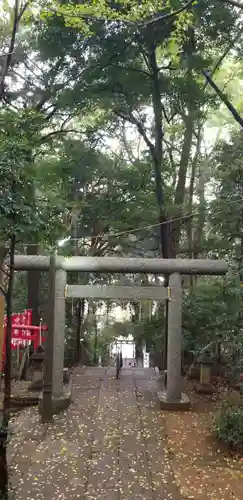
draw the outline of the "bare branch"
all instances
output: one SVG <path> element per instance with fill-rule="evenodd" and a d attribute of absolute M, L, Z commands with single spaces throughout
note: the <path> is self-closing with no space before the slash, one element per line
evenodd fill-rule
<path fill-rule="evenodd" d="M 1 271 L 3 273 L 9 278 L 10 275 L 9 274 L 2 266 Z"/>
<path fill-rule="evenodd" d="M 62 129 L 54 131 L 53 131 L 46 135 L 42 137 L 41 136 L 40 142 L 42 143 L 46 141 L 52 137 L 56 135 L 63 134 L 71 133 L 82 134 L 82 132 L 78 130 L 72 129 Z"/>
<path fill-rule="evenodd" d="M 163 142 L 172 150 L 176 151 L 177 153 L 181 154 L 181 150 L 174 145 L 168 140 L 164 138 L 163 137 Z"/>
<path fill-rule="evenodd" d="M 170 120 L 167 114 L 165 107 L 161 101 L 161 106 L 164 117 L 167 123 L 170 124 Z"/>
<path fill-rule="evenodd" d="M 172 63 L 169 63 L 169 64 L 165 66 L 163 65 L 159 67 L 158 66 L 158 71 L 161 71 L 162 69 L 165 70 L 172 70 L 174 71 L 178 69 L 178 67 L 173 66 Z"/>
<path fill-rule="evenodd" d="M 0 286 L 0 290 L 2 294 L 6 297 L 6 289 L 5 291 L 1 285 Z"/>
<path fill-rule="evenodd" d="M 23 15 L 29 4 L 29 0 L 27 0 L 20 9 L 18 17 L 18 21 L 20 21 Z"/>
<path fill-rule="evenodd" d="M 118 65 L 114 63 L 111 63 L 106 66 L 110 66 L 109 65 L 115 68 L 116 68 L 127 71 L 135 72 L 149 77 L 150 78 L 151 78 L 151 74 L 148 72 L 144 70 L 130 66 L 126 66 Z"/>
<path fill-rule="evenodd" d="M 72 115 L 74 114 L 69 114 L 64 120 L 61 126 L 61 130 L 64 130 L 65 125 L 70 121 L 71 121 L 74 116 Z"/>
<path fill-rule="evenodd" d="M 220 98 L 223 103 L 224 103 L 231 113 L 236 121 L 240 124 L 243 129 L 243 120 L 233 105 L 229 100 L 225 94 L 223 93 L 212 79 L 207 71 L 203 70 L 201 70 L 202 73 L 205 78 L 210 85 L 215 91 L 216 93 Z"/>
<path fill-rule="evenodd" d="M 242 1 L 234 0 L 220 0 L 220 3 L 226 3 L 233 6 L 237 7 L 243 10 L 243 3 Z"/>
<path fill-rule="evenodd" d="M 182 12 L 188 9 L 193 4 L 195 0 L 189 0 L 185 5 L 181 7 L 177 10 L 171 12 L 167 14 L 162 15 L 150 20 L 145 22 L 145 26 L 150 26 L 148 25 L 154 24 L 162 20 L 166 20 L 176 16 Z"/>
<path fill-rule="evenodd" d="M 145 63 L 146 67 L 150 70 L 150 67 L 148 59 L 148 55 L 146 51 L 142 45 L 140 46 L 141 50 L 141 54 Z"/>
<path fill-rule="evenodd" d="M 212 69 L 212 70 L 210 73 L 211 79 L 215 73 L 220 67 L 224 60 L 228 55 L 231 50 L 235 44 L 239 39 L 241 37 L 242 31 L 242 26 L 238 31 L 234 38 L 231 41 L 227 47 L 226 47 L 224 52 L 223 53 L 216 62 Z M 203 89 L 204 91 L 207 86 L 209 82 L 207 81 L 206 81 L 204 86 Z"/>
<path fill-rule="evenodd" d="M 26 59 L 25 61 L 24 59 L 23 64 L 28 71 L 33 75 L 35 79 L 39 82 L 40 78 L 40 76 L 34 72 L 34 70 L 30 67 L 29 62 L 27 63 Z M 36 86 L 37 88 L 37 85 Z"/>
<path fill-rule="evenodd" d="M 57 106 L 58 105 L 54 104 L 52 109 L 49 114 L 45 117 L 45 120 L 48 121 L 54 116 L 57 111 Z"/>
<path fill-rule="evenodd" d="M 119 117 L 126 121 L 127 121 L 136 126 L 138 131 L 143 138 L 146 144 L 150 151 L 152 156 L 154 157 L 155 152 L 154 150 L 154 146 L 148 137 L 141 123 L 141 122 L 134 117 L 135 116 L 131 114 L 129 115 L 125 115 L 121 112 L 114 109 L 113 110 L 114 114 Z"/>

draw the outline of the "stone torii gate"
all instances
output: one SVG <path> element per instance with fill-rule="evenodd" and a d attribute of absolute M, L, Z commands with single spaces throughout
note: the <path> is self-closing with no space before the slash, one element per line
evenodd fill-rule
<path fill-rule="evenodd" d="M 43 405 L 55 412 L 65 406 L 70 399 L 70 394 L 64 394 L 63 387 L 64 347 L 65 325 L 65 298 L 115 299 L 150 299 L 159 301 L 168 300 L 168 337 L 167 360 L 167 389 L 165 394 L 161 394 L 161 405 L 170 409 L 173 408 L 188 407 L 188 401 L 182 393 L 181 362 L 181 349 L 182 345 L 181 326 L 181 316 L 182 296 L 181 275 L 223 275 L 227 273 L 228 265 L 223 260 L 197 259 L 125 258 L 107 257 L 76 257 L 66 258 L 58 256 L 33 256 L 15 255 L 15 270 L 36 270 L 45 271 L 50 270 L 49 296 L 48 306 L 49 310 L 48 333 L 46 344 L 46 351 L 44 373 Z M 89 273 L 140 273 L 164 275 L 169 275 L 169 284 L 168 288 L 161 286 L 123 286 L 67 285 L 67 273 L 74 271 Z"/>

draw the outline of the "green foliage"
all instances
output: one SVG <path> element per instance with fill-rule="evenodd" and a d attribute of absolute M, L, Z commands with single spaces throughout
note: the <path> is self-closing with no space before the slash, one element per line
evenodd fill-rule
<path fill-rule="evenodd" d="M 102 339 L 101 342 L 110 343 L 116 338 L 120 336 L 124 337 L 128 337 L 129 334 L 131 334 L 131 325 L 130 321 L 126 321 L 122 322 L 117 321 L 109 325 L 106 325 L 102 331 L 102 335 L 99 336 L 100 339 Z"/>
<path fill-rule="evenodd" d="M 130 26 L 157 15 L 169 14 L 182 6 L 178 0 L 142 0 L 139 4 L 134 0 L 119 0 L 114 3 L 105 0 L 99 1 L 94 0 L 90 2 L 82 2 L 81 6 L 77 1 L 71 4 L 61 4 L 58 2 L 50 2 L 47 8 L 42 11 L 42 18 L 44 19 L 48 16 L 53 16 L 53 11 L 59 16 L 64 16 L 66 26 L 77 27 L 86 34 L 91 33 L 90 24 L 91 20 L 107 20 L 112 21 L 114 20 L 126 23 Z M 190 20 L 190 15 L 187 11 L 178 15 L 178 24 L 188 22 L 188 17 Z"/>
<path fill-rule="evenodd" d="M 214 154 L 214 162 L 217 169 L 215 175 L 216 180 L 214 193 L 215 197 L 211 205 L 212 214 L 211 217 L 211 223 L 216 229 L 218 236 L 221 236 L 224 244 L 224 249 L 230 257 L 236 258 L 239 262 L 243 250 L 241 238 L 243 233 L 243 225 L 242 221 L 243 205 L 242 199 L 243 195 L 243 189 L 242 132 L 238 133 L 233 133 L 229 141 L 222 141 L 217 144 Z"/>
<path fill-rule="evenodd" d="M 193 289 L 185 289 L 183 298 L 182 319 L 183 346 L 185 350 L 197 352 L 208 344 L 212 344 L 220 340 L 225 348 L 231 352 L 240 348 L 243 339 L 242 316 L 242 289 L 240 286 L 239 278 L 237 276 L 230 278 L 200 278 Z M 136 324 L 131 326 L 131 332 L 136 340 L 140 344 L 144 341 L 150 350 L 157 352 L 161 352 L 164 348 L 164 310 L 162 306 L 151 318 L 143 318 Z M 241 360 L 237 366 L 237 374 L 239 374 Z"/>
<path fill-rule="evenodd" d="M 13 309 L 14 313 L 20 312 L 25 310 L 27 307 L 27 273 L 25 272 L 18 272 L 18 273 L 15 278 L 14 282 L 13 297 L 12 296 L 13 302 Z"/>
<path fill-rule="evenodd" d="M 151 318 L 142 318 L 140 322 L 134 325 L 134 330 L 133 334 L 135 339 L 136 345 L 141 345 L 145 342 L 148 350 L 152 352 L 161 352 L 164 347 L 164 325 L 165 327 L 164 318 L 164 308 L 162 307 L 158 310 L 158 314 L 154 314 Z"/>
<path fill-rule="evenodd" d="M 80 238 L 79 249 L 80 253 L 91 251 L 101 255 L 104 249 L 113 250 L 121 246 L 128 249 L 132 246 L 126 234 L 122 237 L 116 238 L 115 234 L 133 228 L 149 224 L 151 217 L 156 216 L 156 208 L 151 186 L 150 167 L 146 161 L 130 164 L 120 155 L 113 159 L 107 154 L 102 153 L 91 144 L 87 145 L 79 141 L 70 139 L 63 141 L 58 154 L 55 159 L 50 158 L 46 162 L 42 162 L 38 171 L 38 181 L 45 189 L 45 194 L 53 190 L 53 198 L 56 210 L 60 209 L 60 213 L 66 221 L 72 221 L 73 216 L 77 217 L 76 234 Z M 70 233 L 72 230 L 72 224 L 70 224 Z M 65 206 L 62 204 L 65 199 Z M 68 249 L 68 245 L 64 248 Z"/>
<path fill-rule="evenodd" d="M 221 410 L 215 421 L 215 432 L 218 439 L 229 445 L 234 447 L 238 447 L 243 445 L 243 406 L 236 406 L 229 403 L 225 401 L 222 406 Z"/>
<path fill-rule="evenodd" d="M 1 228 L 4 239 L 14 232 L 20 239 L 25 234 L 38 232 L 41 228 L 41 222 L 33 210 L 33 200 L 30 193 L 30 180 L 34 175 L 34 166 L 32 156 L 33 149 L 36 145 L 37 137 L 42 117 L 32 112 L 27 111 L 22 113 L 18 113 L 10 111 L 2 111 L 0 115 L 0 165 L 1 205 L 0 209 L 1 221 Z"/>
<path fill-rule="evenodd" d="M 222 340 L 222 342 L 228 342 L 242 338 L 242 317 L 241 313 L 242 305 L 242 292 L 238 277 L 231 279 L 200 279 L 192 291 L 185 291 L 184 296 L 183 305 L 182 328 L 185 348 L 189 350 L 196 350 L 202 346 L 216 340 Z"/>
<path fill-rule="evenodd" d="M 29 110 L 19 112 L 2 110 L 0 116 L 0 184 L 1 204 L 0 209 L 1 231 L 1 237 L 7 241 L 10 234 L 16 233 L 17 241 L 45 241 L 53 244 L 55 240 L 55 231 L 57 235 L 64 224 L 61 215 L 63 211 L 63 203 L 58 205 L 58 194 L 53 192 L 54 186 L 44 191 L 38 168 L 38 156 L 43 151 L 40 136 L 44 123 L 44 118 L 42 114 Z"/>

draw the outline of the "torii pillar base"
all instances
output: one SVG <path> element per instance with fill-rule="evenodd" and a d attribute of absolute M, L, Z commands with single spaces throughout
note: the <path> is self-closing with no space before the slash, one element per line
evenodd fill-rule
<path fill-rule="evenodd" d="M 58 396 L 52 396 L 52 415 L 55 415 L 60 413 L 66 409 L 67 409 L 71 402 L 71 383 L 67 384 L 69 385 L 63 387 L 63 389 L 62 393 Z M 42 416 L 43 414 L 43 393 L 41 393 L 39 399 L 38 407 L 40 415 Z"/>

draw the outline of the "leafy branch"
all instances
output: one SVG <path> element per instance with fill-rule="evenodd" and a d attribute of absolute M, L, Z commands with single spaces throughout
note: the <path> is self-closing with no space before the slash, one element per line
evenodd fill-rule
<path fill-rule="evenodd" d="M 13 24 L 10 42 L 8 52 L 6 56 L 5 63 L 4 62 L 2 73 L 0 77 L 0 100 L 3 99 L 5 91 L 5 80 L 8 73 L 14 51 L 15 43 L 19 24 L 23 15 L 29 4 L 29 1 L 25 2 L 22 6 L 20 5 L 19 0 L 15 0 L 14 9 Z"/>

